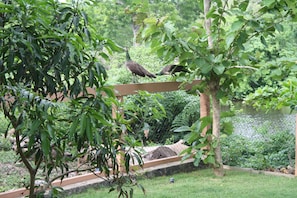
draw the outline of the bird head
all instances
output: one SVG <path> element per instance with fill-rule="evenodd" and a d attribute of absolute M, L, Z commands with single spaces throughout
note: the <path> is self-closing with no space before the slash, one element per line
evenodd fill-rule
<path fill-rule="evenodd" d="M 128 51 L 128 50 L 127 46 L 125 49 L 126 53 L 126 60 L 129 61 L 131 60 L 131 58 Z"/>

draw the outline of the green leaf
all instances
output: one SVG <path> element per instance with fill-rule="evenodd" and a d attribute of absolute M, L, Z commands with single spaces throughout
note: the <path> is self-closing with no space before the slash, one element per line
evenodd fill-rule
<path fill-rule="evenodd" d="M 267 43 L 264 37 L 262 35 L 260 38 L 262 44 L 266 46 L 267 47 L 268 47 Z"/>
<path fill-rule="evenodd" d="M 193 155 L 189 153 L 189 154 L 184 155 L 181 160 L 182 161 L 184 161 L 188 159 Z"/>
<path fill-rule="evenodd" d="M 203 151 L 202 150 L 199 150 L 197 153 L 196 151 L 195 158 L 201 159 L 203 155 Z"/>
<path fill-rule="evenodd" d="M 89 116 L 86 116 L 86 134 L 89 141 L 92 142 L 93 140 L 92 126 L 91 119 L 90 120 Z"/>
<path fill-rule="evenodd" d="M 203 161 L 205 162 L 203 163 L 215 165 L 215 159 L 213 155 L 208 155 Z"/>
<path fill-rule="evenodd" d="M 204 64 L 206 65 L 200 66 L 200 68 L 202 73 L 204 74 L 208 74 L 212 69 L 212 65 L 210 64 Z"/>
<path fill-rule="evenodd" d="M 232 122 L 223 122 L 222 125 L 221 129 L 222 127 L 222 133 L 226 134 L 227 135 L 231 135 L 232 134 L 234 130 L 234 126 L 233 126 Z"/>
<path fill-rule="evenodd" d="M 49 155 L 50 151 L 50 142 L 49 137 L 47 133 L 43 131 L 42 133 L 41 131 L 41 144 L 42 150 L 44 154 L 45 155 Z"/>
<path fill-rule="evenodd" d="M 158 21 L 156 17 L 147 17 L 149 18 L 146 18 L 142 21 L 146 24 L 157 24 Z"/>
<path fill-rule="evenodd" d="M 198 167 L 200 163 L 201 159 L 202 158 L 195 158 L 193 163 L 194 165 L 194 166 Z"/>
<path fill-rule="evenodd" d="M 222 65 L 218 65 L 214 67 L 213 66 L 213 71 L 218 75 L 220 75 L 224 73 L 225 69 L 226 68 Z"/>
<path fill-rule="evenodd" d="M 83 114 L 81 118 L 80 125 L 80 133 L 79 133 L 82 138 L 85 134 L 87 122 L 87 118 L 86 114 Z"/>
<path fill-rule="evenodd" d="M 34 120 L 31 125 L 30 127 L 30 131 L 29 134 L 32 134 L 32 136 L 39 127 L 40 127 L 41 121 L 39 120 Z"/>
<path fill-rule="evenodd" d="M 214 15 L 216 14 L 214 14 L 216 10 L 215 6 L 212 6 L 210 10 L 208 12 L 206 16 L 208 18 L 214 18 Z"/>
<path fill-rule="evenodd" d="M 246 31 L 241 31 L 237 40 L 236 41 L 237 45 L 240 49 L 244 50 L 244 45 L 243 44 L 247 41 L 248 37 L 248 33 L 247 35 Z"/>
<path fill-rule="evenodd" d="M 200 126 L 200 130 L 202 131 L 202 129 L 203 129 L 211 124 L 212 124 L 212 117 L 210 116 L 206 116 L 199 119 L 201 120 L 196 122 L 198 122 Z"/>
<path fill-rule="evenodd" d="M 185 136 L 186 141 L 190 144 L 191 144 L 199 139 L 200 135 L 200 132 L 192 132 L 188 134 Z"/>
<path fill-rule="evenodd" d="M 226 36 L 226 49 L 229 49 L 235 38 L 235 34 L 233 32 L 229 34 Z"/>
<path fill-rule="evenodd" d="M 217 63 L 221 63 L 223 58 L 223 54 L 221 54 L 217 55 L 214 59 L 214 62 Z"/>
<path fill-rule="evenodd" d="M 284 30 L 284 28 L 282 24 L 278 23 L 277 22 L 274 26 L 276 27 L 274 28 L 280 32 L 283 32 Z"/>
<path fill-rule="evenodd" d="M 127 173 L 129 173 L 130 161 L 131 156 L 130 155 L 129 153 L 125 153 L 125 168 Z"/>
<path fill-rule="evenodd" d="M 50 136 L 50 138 L 54 139 L 53 138 L 55 137 L 54 132 L 54 130 L 51 124 L 47 123 L 47 129 Z"/>
<path fill-rule="evenodd" d="M 268 7 L 272 6 L 275 2 L 275 0 L 264 0 L 262 1 L 263 5 L 264 5 Z"/>
<path fill-rule="evenodd" d="M 182 127 L 178 127 L 178 128 L 173 131 L 175 132 L 187 132 L 191 131 L 191 128 L 188 126 L 180 126 Z"/>
<path fill-rule="evenodd" d="M 244 21 L 240 20 L 236 20 L 238 21 L 233 22 L 231 26 L 231 31 L 234 32 L 238 31 L 239 30 L 243 27 L 244 23 Z"/>
<path fill-rule="evenodd" d="M 79 121 L 79 119 L 75 119 L 72 123 L 69 131 L 69 136 L 72 137 L 73 137 L 74 133 L 75 134 L 78 127 Z"/>
<path fill-rule="evenodd" d="M 247 11 L 246 10 L 249 4 L 248 1 L 244 1 L 239 4 L 239 8 L 243 11 Z"/>

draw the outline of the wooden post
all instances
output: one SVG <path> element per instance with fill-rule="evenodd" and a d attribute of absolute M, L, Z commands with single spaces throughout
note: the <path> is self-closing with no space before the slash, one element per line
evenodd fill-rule
<path fill-rule="evenodd" d="M 209 95 L 208 95 L 205 93 L 200 93 L 200 118 L 202 118 L 210 115 L 210 99 Z M 208 126 L 203 129 L 202 134 L 204 136 L 209 128 L 211 127 L 209 126 Z"/>
<path fill-rule="evenodd" d="M 295 128 L 295 176 L 297 176 L 297 116 L 296 114 Z"/>

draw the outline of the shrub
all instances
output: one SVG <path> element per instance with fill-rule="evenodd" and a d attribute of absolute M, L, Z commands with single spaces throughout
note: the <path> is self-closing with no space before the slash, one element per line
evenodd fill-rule
<path fill-rule="evenodd" d="M 175 128 L 186 125 L 187 126 L 191 126 L 195 121 L 199 119 L 200 113 L 199 97 L 197 96 L 188 94 L 184 91 L 175 91 L 173 92 L 169 92 L 158 94 L 142 94 L 130 96 L 125 98 L 125 102 L 124 107 L 126 115 L 128 119 L 134 117 L 131 121 L 133 122 L 131 131 L 137 132 L 138 138 L 142 138 L 144 142 L 147 140 L 154 143 L 159 144 L 165 144 L 165 142 L 170 143 L 175 142 L 182 138 L 183 134 L 179 133 L 178 134 L 173 132 Z M 145 139 L 142 132 L 146 129 L 149 129 L 149 138 Z M 164 110 L 164 115 L 157 113 Z"/>
<path fill-rule="evenodd" d="M 255 168 L 256 169 L 262 169 L 286 167 L 287 165 L 294 166 L 295 152 L 295 139 L 294 135 L 288 131 L 284 131 L 271 133 L 262 130 L 257 139 L 253 139 L 246 137 L 241 136 L 234 134 L 228 137 L 222 138 L 221 143 L 222 149 L 223 163 L 227 165 Z"/>

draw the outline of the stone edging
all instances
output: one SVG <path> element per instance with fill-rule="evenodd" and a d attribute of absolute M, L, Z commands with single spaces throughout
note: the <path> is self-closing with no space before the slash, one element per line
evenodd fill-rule
<path fill-rule="evenodd" d="M 287 174 L 278 172 L 267 171 L 257 170 L 250 168 L 244 168 L 236 167 L 225 165 L 223 166 L 225 170 L 235 170 L 248 172 L 256 174 L 260 174 L 276 176 L 281 176 L 291 178 L 295 178 L 295 176 L 291 174 Z"/>

